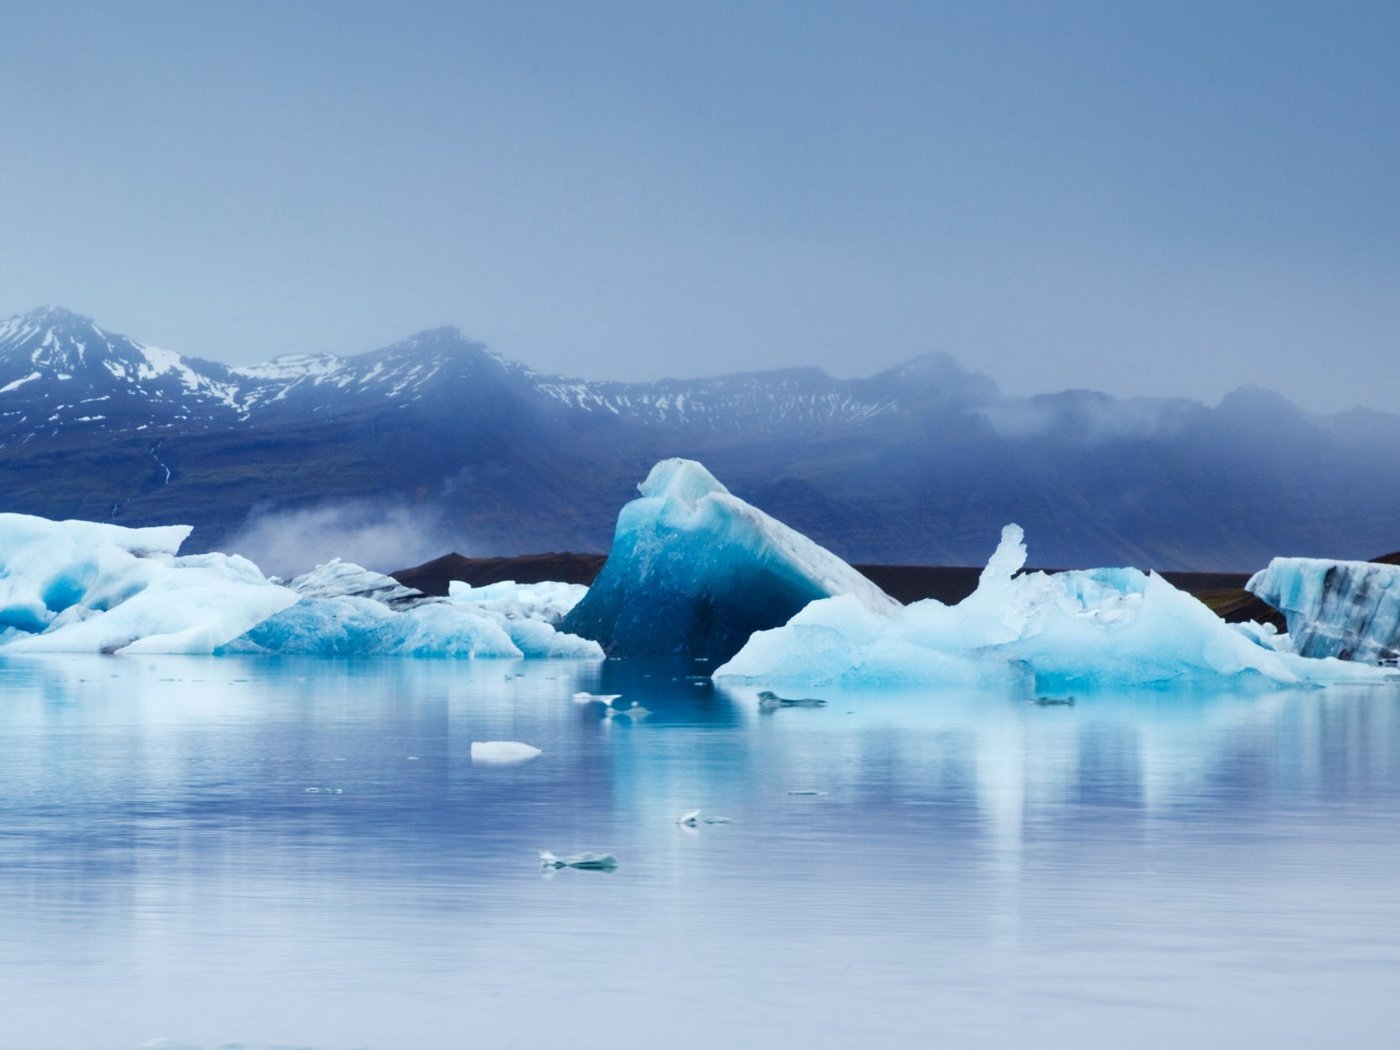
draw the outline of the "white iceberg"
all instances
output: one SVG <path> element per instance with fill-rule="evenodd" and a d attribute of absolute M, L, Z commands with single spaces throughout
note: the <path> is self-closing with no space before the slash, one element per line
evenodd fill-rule
<path fill-rule="evenodd" d="M 461 604 L 423 595 L 381 574 L 348 563 L 332 562 L 283 585 L 266 578 L 253 563 L 239 556 L 214 553 L 179 557 L 178 550 L 192 530 L 187 526 L 136 528 L 80 521 L 54 521 L 20 514 L 0 514 L 0 652 L 209 653 L 239 652 L 351 656 L 372 655 L 603 658 L 598 644 L 554 629 L 546 616 L 514 618 L 512 611 L 489 603 Z M 566 601 L 564 585 L 550 585 L 536 606 L 554 608 Z"/>
<path fill-rule="evenodd" d="M 188 526 L 134 528 L 80 521 L 55 521 L 21 514 L 0 514 L 0 646 L 7 652 L 98 652 L 207 654 L 297 601 L 296 594 L 267 580 L 252 563 L 236 555 L 206 554 L 181 557 L 176 553 L 192 529 Z"/>
<path fill-rule="evenodd" d="M 1020 527 L 1010 524 L 971 597 L 952 607 L 931 599 L 910 605 L 891 617 L 874 614 L 847 596 L 813 602 L 782 627 L 756 633 L 739 653 L 713 673 L 716 680 L 820 686 L 918 685 L 999 686 L 1035 695 L 1112 687 L 1234 683 L 1317 684 L 1345 681 L 1373 682 L 1384 677 L 1377 669 L 1336 660 L 1309 659 L 1265 644 L 1262 632 L 1251 634 L 1228 626 L 1199 601 L 1155 575 L 1129 568 L 1018 575 L 1027 557 Z"/>
<path fill-rule="evenodd" d="M 473 741 L 470 746 L 470 758 L 473 763 L 504 765 L 520 764 L 531 760 L 543 753 L 541 749 L 525 743 L 516 741 Z"/>
<path fill-rule="evenodd" d="M 1302 558 L 1274 558 L 1268 567 L 1252 576 L 1246 589 L 1285 614 L 1292 650 L 1304 657 L 1335 657 L 1359 662 L 1394 665 L 1400 657 L 1400 565 Z"/>
<path fill-rule="evenodd" d="M 641 496 L 621 509 L 608 559 L 588 593 L 562 621 L 563 629 L 598 641 L 611 656 L 662 656 L 681 654 L 723 660 L 739 650 L 754 631 L 783 624 L 811 601 L 841 594 L 856 607 L 879 619 L 895 615 L 900 604 L 831 552 L 730 493 L 698 462 L 673 458 L 656 464 L 639 488 Z"/>

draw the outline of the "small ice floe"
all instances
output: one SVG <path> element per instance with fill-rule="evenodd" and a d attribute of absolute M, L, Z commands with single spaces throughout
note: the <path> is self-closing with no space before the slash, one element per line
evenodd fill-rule
<path fill-rule="evenodd" d="M 793 796 L 815 797 L 828 795 L 826 791 L 815 789 L 796 789 L 788 791 L 788 795 Z"/>
<path fill-rule="evenodd" d="M 473 741 L 470 746 L 470 758 L 475 763 L 506 765 L 527 762 L 537 757 L 542 753 L 541 749 L 528 744 L 516 741 Z"/>
<path fill-rule="evenodd" d="M 304 789 L 304 793 L 312 795 L 324 794 L 331 795 L 338 795 L 343 794 L 343 789 L 339 788 L 321 787 L 312 786 Z"/>
<path fill-rule="evenodd" d="M 701 810 L 697 809 L 686 812 L 676 820 L 676 824 L 689 828 L 694 828 L 701 824 L 712 825 L 728 824 L 733 822 L 732 818 L 720 816 L 701 818 Z"/>
<path fill-rule="evenodd" d="M 647 717 L 651 712 L 637 701 L 633 701 L 630 707 L 622 709 L 607 706 L 604 711 L 605 718 L 629 718 L 637 720 Z"/>
<path fill-rule="evenodd" d="M 597 702 L 601 703 L 606 707 L 610 707 L 615 700 L 621 699 L 622 694 L 595 694 L 585 691 L 574 692 L 572 698 L 575 703 L 586 704 Z"/>
<path fill-rule="evenodd" d="M 1037 706 L 1043 707 L 1060 706 L 1075 706 L 1075 696 L 1062 697 L 1040 696 L 1032 699 L 1029 702 Z"/>
<path fill-rule="evenodd" d="M 613 854 L 587 852 L 560 857 L 548 851 L 540 851 L 539 856 L 542 869 L 551 871 L 566 868 L 599 871 L 611 871 L 618 867 L 618 860 Z"/>
<path fill-rule="evenodd" d="M 825 700 L 813 698 L 789 698 L 781 697 L 769 690 L 763 690 L 758 695 L 759 707 L 764 710 L 772 710 L 780 708 L 799 707 L 823 707 L 827 705 Z"/>

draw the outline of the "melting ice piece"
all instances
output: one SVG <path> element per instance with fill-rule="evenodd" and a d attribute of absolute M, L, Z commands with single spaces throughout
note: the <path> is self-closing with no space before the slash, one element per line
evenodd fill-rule
<path fill-rule="evenodd" d="M 621 508 L 609 557 L 594 584 L 563 621 L 563 629 L 598 641 L 611 656 L 684 654 L 699 658 L 725 659 L 740 649 L 755 630 L 780 626 L 812 600 L 843 594 L 872 615 L 889 617 L 901 606 L 837 556 L 732 494 L 698 462 L 672 458 L 658 463 L 639 487 L 641 497 Z"/>
<path fill-rule="evenodd" d="M 636 721 L 647 717 L 651 712 L 637 701 L 633 701 L 629 707 L 621 709 L 609 705 L 605 707 L 604 714 L 605 718 L 631 718 Z"/>
<path fill-rule="evenodd" d="M 788 698 L 782 697 L 769 690 L 765 690 L 758 693 L 759 708 L 766 710 L 771 710 L 788 707 L 822 707 L 827 705 L 825 700 L 813 698 Z"/>
<path fill-rule="evenodd" d="M 615 855 L 608 853 L 604 854 L 589 852 L 560 857 L 548 851 L 541 851 L 539 855 L 542 869 L 555 870 L 567 867 L 583 870 L 612 871 L 619 865 Z"/>
<path fill-rule="evenodd" d="M 425 596 L 413 599 L 374 582 L 392 579 L 343 563 L 333 563 L 310 574 L 309 591 L 298 603 L 264 621 L 226 647 L 227 652 L 265 652 L 327 656 L 401 655 L 405 656 L 602 659 L 603 653 L 597 643 L 565 633 L 538 619 L 511 619 L 490 606 L 456 603 Z M 378 597 L 332 593 L 340 585 L 361 589 Z M 308 579 L 300 576 L 292 585 Z"/>
<path fill-rule="evenodd" d="M 1299 558 L 1274 558 L 1268 567 L 1252 576 L 1246 589 L 1285 614 L 1293 651 L 1305 657 L 1332 657 L 1368 663 L 1395 664 L 1400 657 L 1400 565 Z"/>
<path fill-rule="evenodd" d="M 593 694 L 586 691 L 580 691 L 573 694 L 572 698 L 575 703 L 586 704 L 597 702 L 602 704 L 606 707 L 610 707 L 613 701 L 620 699 L 623 694 Z"/>
<path fill-rule="evenodd" d="M 505 765 L 518 764 L 532 760 L 541 754 L 542 750 L 526 743 L 514 741 L 473 741 L 470 746 L 470 758 L 475 763 Z"/>
<path fill-rule="evenodd" d="M 1156 686 L 1181 683 L 1263 685 L 1382 681 L 1387 675 L 1377 668 L 1335 660 L 1310 659 L 1261 644 L 1259 638 L 1231 628 L 1192 596 L 1176 589 L 1159 576 L 1128 568 L 1018 575 L 1027 555 L 1020 527 L 1008 525 L 973 594 L 954 607 L 930 599 L 905 607 L 892 617 L 877 616 L 846 595 L 811 603 L 782 627 L 755 633 L 742 650 L 713 673 L 715 678 L 757 683 L 792 683 L 807 686 L 941 684 L 972 687 L 1001 686 L 1034 697 L 1107 687 Z"/>
<path fill-rule="evenodd" d="M 296 601 L 296 594 L 267 580 L 252 563 L 236 555 L 207 554 L 179 557 L 177 551 L 192 529 L 188 526 L 133 528 L 79 521 L 54 521 L 21 514 L 0 514 L 0 647 L 10 651 L 182 653 L 206 654 Z"/>

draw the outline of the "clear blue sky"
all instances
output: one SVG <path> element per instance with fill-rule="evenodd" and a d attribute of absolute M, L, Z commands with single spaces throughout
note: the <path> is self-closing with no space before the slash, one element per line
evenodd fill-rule
<path fill-rule="evenodd" d="M 1312 408 L 1400 407 L 1400 4 L 1186 3 L 651 3 L 630 4 L 58 3 L 0 12 L 0 315 L 51 302 L 91 314 L 108 326 L 181 352 L 239 363 L 295 350 L 366 350 L 425 327 L 453 322 L 502 353 L 546 371 L 640 379 L 812 362 L 843 375 L 866 373 L 928 350 L 945 350 L 1017 393 L 1090 386 L 1119 394 L 1184 394 L 1212 401 L 1241 383 L 1268 385 Z"/>

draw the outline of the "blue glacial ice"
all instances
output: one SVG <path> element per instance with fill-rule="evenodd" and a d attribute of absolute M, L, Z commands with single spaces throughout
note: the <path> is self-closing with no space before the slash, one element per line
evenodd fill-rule
<path fill-rule="evenodd" d="M 334 562 L 283 585 L 266 578 L 252 562 L 232 554 L 177 555 L 191 529 L 187 526 L 137 528 L 78 521 L 57 522 L 19 514 L 0 514 L 0 652 L 211 653 L 235 652 L 352 655 L 603 658 L 598 644 L 556 630 L 560 603 L 568 601 L 558 585 L 497 588 L 494 602 L 461 603 L 428 597 L 357 565 Z"/>
<path fill-rule="evenodd" d="M 98 652 L 207 654 L 297 601 L 296 594 L 267 580 L 252 563 L 238 556 L 218 554 L 178 556 L 178 549 L 192 530 L 187 526 L 136 528 L 80 521 L 56 521 L 19 514 L 0 514 L 0 646 L 7 652 Z"/>
<path fill-rule="evenodd" d="M 607 563 L 585 596 L 562 621 L 563 630 L 597 640 L 613 656 L 666 656 L 677 654 L 723 660 L 739 650 L 754 631 L 782 625 L 812 601 L 841 594 L 858 614 L 882 620 L 896 614 L 899 604 L 834 554 L 735 496 L 697 462 L 671 458 L 657 464 L 639 487 L 640 497 L 621 509 Z"/>
<path fill-rule="evenodd" d="M 1247 589 L 1285 614 L 1293 651 L 1304 657 L 1334 657 L 1361 662 L 1395 664 L 1400 656 L 1400 565 L 1301 558 L 1277 558 L 1248 581 Z"/>
<path fill-rule="evenodd" d="M 1105 688 L 1176 685 L 1317 684 L 1348 681 L 1375 682 L 1385 677 L 1377 668 L 1333 659 L 1310 659 L 1287 651 L 1287 643 L 1256 629 L 1235 630 L 1190 595 L 1176 589 L 1159 576 L 1130 568 L 1019 574 L 1027 557 L 1021 529 L 1013 524 L 1006 529 L 973 594 L 953 607 L 930 599 L 905 607 L 891 618 L 872 612 L 846 596 L 812 602 L 782 627 L 756 633 L 738 654 L 713 672 L 715 680 L 812 686 L 898 686 L 926 684 L 1002 688 L 1034 694 Z"/>
<path fill-rule="evenodd" d="M 468 589 L 455 591 L 449 600 L 429 597 L 399 584 L 391 578 L 347 563 L 334 562 L 289 582 L 289 588 L 305 596 L 295 604 L 262 622 L 221 650 L 227 652 L 257 652 L 325 656 L 391 656 L 505 658 L 533 657 L 599 659 L 604 655 L 597 643 L 558 630 L 558 604 L 569 599 L 559 591 L 567 584 L 516 585 L 510 582 L 476 590 L 490 592 L 489 599 Z"/>

